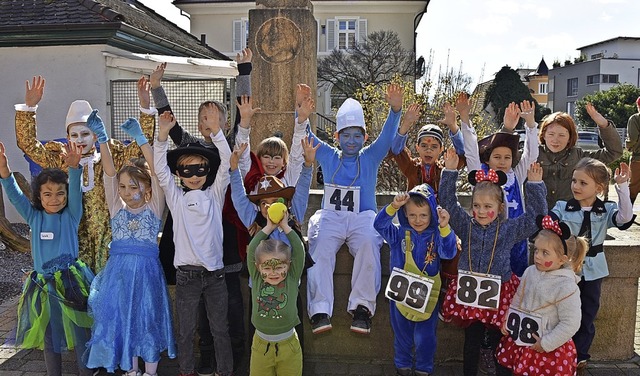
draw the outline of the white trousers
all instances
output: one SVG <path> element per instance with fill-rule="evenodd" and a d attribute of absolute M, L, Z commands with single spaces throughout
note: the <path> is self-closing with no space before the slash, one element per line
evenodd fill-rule
<path fill-rule="evenodd" d="M 308 270 L 307 279 L 308 283 L 307 290 L 308 312 L 310 317 L 318 313 L 325 313 L 333 317 L 334 290 L 333 277 L 336 260 L 336 255 L 341 246 L 346 242 L 350 253 L 354 258 L 354 263 L 351 281 L 351 291 L 348 304 L 347 311 L 354 311 L 359 304 L 367 307 L 373 316 L 376 306 L 376 297 L 380 289 L 381 281 L 380 249 L 382 245 L 382 238 L 373 227 L 373 223 L 376 213 L 370 210 L 359 213 L 331 211 L 322 209 L 317 211 L 309 220 L 308 231 L 309 251 L 315 262 L 314 266 Z"/>

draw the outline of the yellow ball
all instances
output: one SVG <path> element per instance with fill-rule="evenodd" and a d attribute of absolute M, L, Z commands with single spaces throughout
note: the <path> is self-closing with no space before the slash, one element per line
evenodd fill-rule
<path fill-rule="evenodd" d="M 270 219 L 273 223 L 278 223 L 283 219 L 284 215 L 287 210 L 287 208 L 283 203 L 277 202 L 273 204 L 268 208 L 268 215 Z"/>

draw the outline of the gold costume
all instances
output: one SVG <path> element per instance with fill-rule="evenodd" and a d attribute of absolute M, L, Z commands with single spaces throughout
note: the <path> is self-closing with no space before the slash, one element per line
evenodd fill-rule
<path fill-rule="evenodd" d="M 78 234 L 79 242 L 79 257 L 97 274 L 105 266 L 108 255 L 108 246 L 111 239 L 110 217 L 105 197 L 103 178 L 103 170 L 98 153 L 97 155 L 82 158 L 91 165 L 83 166 L 83 216 L 79 226 Z M 43 145 L 36 137 L 36 113 L 28 111 L 16 111 L 15 122 L 17 145 L 23 152 L 37 164 L 43 168 L 60 168 L 67 172 L 68 166 L 64 163 L 63 154 L 64 146 L 61 142 L 51 141 Z M 135 141 L 126 146 L 119 141 L 110 139 L 109 144 L 116 170 L 120 168 L 125 162 L 134 157 L 142 157 L 142 152 Z M 143 132 L 151 144 L 155 125 L 155 115 L 149 115 L 141 112 L 139 119 Z M 89 181 L 90 170 L 93 172 L 93 182 Z"/>

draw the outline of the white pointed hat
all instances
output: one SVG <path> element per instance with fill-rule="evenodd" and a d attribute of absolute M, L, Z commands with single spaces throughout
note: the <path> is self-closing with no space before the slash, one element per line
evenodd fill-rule
<path fill-rule="evenodd" d="M 65 124 L 67 129 L 71 124 L 78 123 L 86 123 L 89 116 L 92 112 L 92 108 L 90 104 L 85 100 L 77 100 L 72 102 L 69 108 L 66 119 Z"/>
<path fill-rule="evenodd" d="M 349 98 L 343 102 L 338 111 L 336 117 L 336 129 L 338 133 L 343 129 L 350 127 L 358 127 L 362 128 L 365 133 L 366 131 L 363 109 L 360 103 L 352 98 Z"/>

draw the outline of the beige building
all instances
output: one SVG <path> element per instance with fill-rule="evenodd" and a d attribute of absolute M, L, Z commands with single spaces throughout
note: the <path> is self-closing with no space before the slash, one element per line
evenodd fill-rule
<path fill-rule="evenodd" d="M 312 1 L 314 16 L 317 22 L 317 33 L 318 59 L 326 56 L 335 48 L 348 50 L 352 46 L 373 31 L 392 30 L 397 33 L 405 49 L 415 52 L 415 31 L 430 1 L 404 0 L 381 1 L 377 0 L 357 1 L 329 0 L 327 1 Z M 233 57 L 246 46 L 249 35 L 249 25 L 248 18 L 249 10 L 256 7 L 255 1 L 235 0 L 176 0 L 172 3 L 190 15 L 190 29 L 192 34 L 229 57 Z M 317 108 L 319 112 L 327 114 L 331 112 L 330 105 L 329 90 L 321 87 L 318 91 Z"/>
<path fill-rule="evenodd" d="M 528 87 L 533 97 L 538 103 L 541 106 L 547 106 L 548 100 L 548 67 L 545 62 L 543 57 L 536 70 L 528 74 L 525 78 L 526 82 L 525 83 Z"/>

